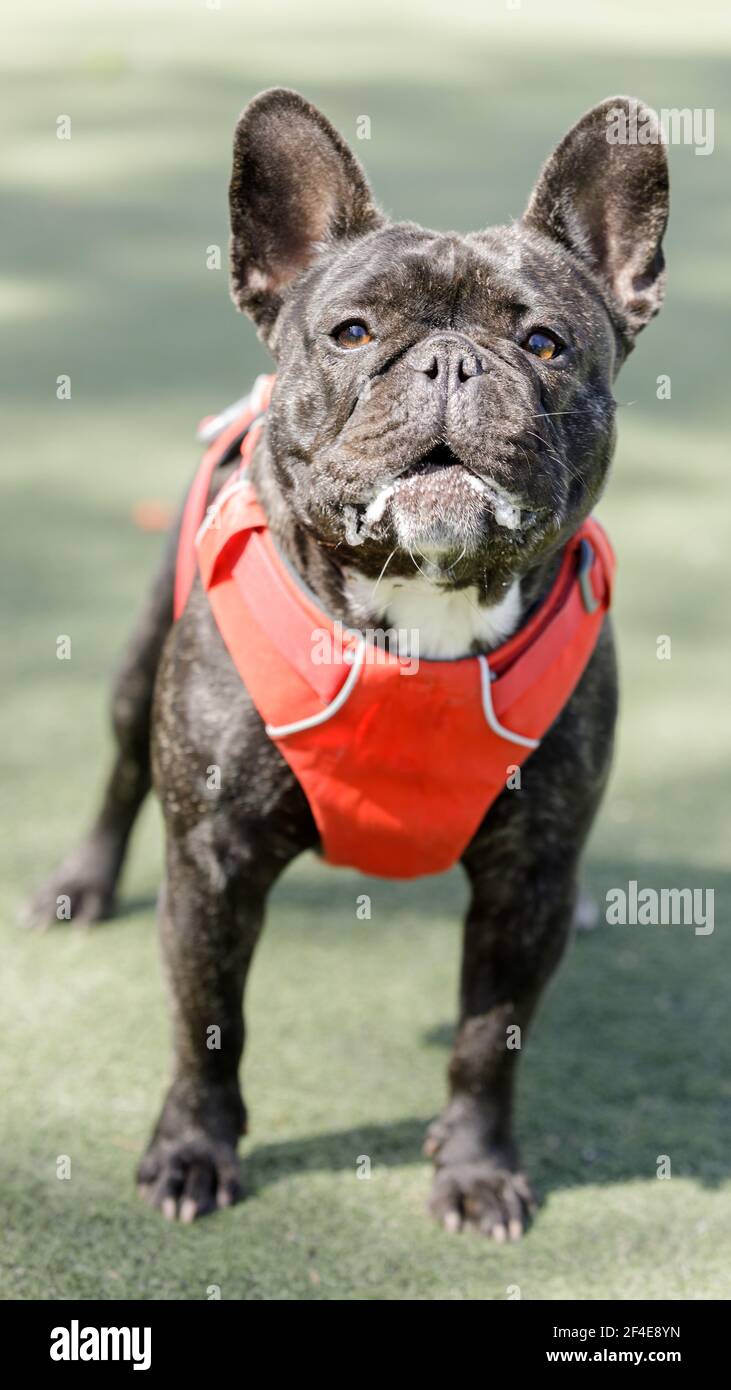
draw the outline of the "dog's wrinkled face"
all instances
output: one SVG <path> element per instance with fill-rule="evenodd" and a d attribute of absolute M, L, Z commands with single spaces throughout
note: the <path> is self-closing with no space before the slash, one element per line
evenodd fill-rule
<path fill-rule="evenodd" d="M 660 306 L 663 285 L 661 241 L 667 215 L 667 181 L 663 145 L 615 146 L 606 141 L 607 114 L 626 99 L 608 100 L 576 126 L 546 165 L 522 222 L 466 236 L 434 233 L 411 224 L 388 224 L 377 211 L 356 161 L 323 117 L 293 93 L 277 91 L 256 99 L 238 123 L 231 194 L 233 288 L 238 305 L 252 313 L 277 354 L 278 380 L 267 434 L 278 481 L 299 521 L 348 563 L 376 575 L 388 558 L 391 575 L 423 567 L 450 584 L 478 584 L 486 595 L 529 568 L 570 534 L 596 503 L 611 458 L 614 436 L 612 382 L 635 334 Z"/>
<path fill-rule="evenodd" d="M 612 372 L 617 348 L 611 323 L 596 292 L 566 267 L 568 257 L 523 229 L 513 228 L 473 237 L 441 236 L 412 227 L 392 226 L 374 232 L 348 249 L 327 252 L 299 286 L 285 312 L 280 339 L 279 404 L 272 441 L 298 513 L 328 539 L 359 547 L 358 565 L 380 565 L 395 547 L 411 572 L 419 556 L 471 582 L 474 570 L 523 567 L 539 547 L 584 516 L 597 496 L 610 457 L 613 432 Z"/>

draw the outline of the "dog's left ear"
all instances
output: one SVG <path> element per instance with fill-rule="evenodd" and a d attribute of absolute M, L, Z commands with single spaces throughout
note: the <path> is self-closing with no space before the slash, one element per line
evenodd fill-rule
<path fill-rule="evenodd" d="M 620 311 L 619 322 L 628 351 L 635 336 L 660 309 L 664 295 L 665 279 L 662 241 L 668 218 L 669 189 L 667 159 L 657 113 L 634 98 L 611 97 L 585 114 L 564 138 L 543 168 L 523 219 L 525 224 L 562 244 L 596 274 Z"/>
<path fill-rule="evenodd" d="M 322 114 L 296 92 L 277 87 L 258 95 L 242 113 L 235 130 L 232 177 L 229 192 L 232 236 L 230 250 L 232 296 L 237 307 L 253 317 L 266 341 L 281 307 L 283 293 L 296 276 L 312 263 L 325 245 L 339 239 L 362 235 L 384 221 L 375 205 L 360 165 L 336 130 Z"/>

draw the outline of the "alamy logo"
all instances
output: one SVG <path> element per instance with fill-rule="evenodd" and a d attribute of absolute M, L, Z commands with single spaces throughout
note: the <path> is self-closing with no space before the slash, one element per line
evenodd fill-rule
<path fill-rule="evenodd" d="M 358 652 L 362 653 L 363 664 L 376 666 L 385 665 L 394 657 L 399 658 L 400 674 L 406 676 L 416 674 L 419 667 L 419 629 L 398 628 L 380 629 L 367 628 L 362 631 L 363 645 L 353 646 L 353 633 L 338 620 L 334 620 L 331 628 L 314 628 L 311 634 L 311 660 L 314 665 L 331 665 L 338 662 L 352 665 Z"/>
<path fill-rule="evenodd" d="M 694 145 L 694 154 L 705 156 L 713 153 L 715 141 L 715 113 L 713 108 L 662 108 L 657 114 L 631 100 L 626 108 L 622 106 L 612 107 L 606 112 L 607 128 L 606 138 L 609 144 L 629 145 L 668 144 Z"/>
<path fill-rule="evenodd" d="M 634 926 L 661 925 L 693 925 L 696 935 L 711 935 L 714 929 L 714 889 L 664 888 L 658 890 L 647 888 L 638 889 L 637 880 L 630 880 L 626 888 L 612 888 L 606 892 L 606 921 L 608 925 Z"/>
<path fill-rule="evenodd" d="M 151 1364 L 151 1328 L 105 1327 L 80 1326 L 78 1319 L 72 1319 L 70 1327 L 56 1326 L 51 1333 L 50 1357 L 55 1361 L 132 1361 L 134 1370 L 148 1370 Z"/>

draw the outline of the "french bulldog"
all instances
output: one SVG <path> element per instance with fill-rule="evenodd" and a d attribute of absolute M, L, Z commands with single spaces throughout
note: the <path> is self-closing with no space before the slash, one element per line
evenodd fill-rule
<path fill-rule="evenodd" d="M 324 609 L 348 628 L 416 631 L 422 657 L 452 658 L 488 652 L 526 623 L 550 590 L 566 544 L 603 492 L 615 444 L 614 380 L 637 335 L 661 306 L 665 282 L 662 242 L 669 209 L 665 148 L 654 113 L 629 98 L 610 98 L 583 115 L 546 162 L 520 221 L 464 235 L 389 220 L 378 208 L 359 163 L 327 119 L 296 92 L 275 88 L 251 101 L 236 124 L 230 193 L 232 295 L 276 358 L 276 387 L 251 465 L 251 478 L 279 551 Z M 131 828 L 152 781 L 164 811 L 167 865 L 159 918 L 174 1015 L 174 1077 L 137 1176 L 142 1195 L 167 1217 L 185 1222 L 235 1202 L 242 1192 L 236 1146 L 248 1123 L 238 1076 L 244 1040 L 242 995 L 272 884 L 297 854 L 318 847 L 317 827 L 302 789 L 269 736 L 228 654 L 198 580 L 179 622 L 171 621 L 177 529 L 173 527 L 162 568 L 115 685 L 112 707 L 118 754 L 91 834 L 34 899 L 34 919 L 54 919 L 58 895 L 69 895 L 74 922 L 108 917 Z M 469 1226 L 498 1241 L 520 1237 L 535 1205 L 511 1129 L 518 1049 L 507 1046 L 509 1029 L 526 1030 L 571 932 L 580 856 L 607 779 L 618 698 L 612 636 L 607 620 L 576 690 L 527 764 L 524 785 L 501 792 L 461 859 L 472 890 L 465 928 L 457 1036 L 449 1066 L 447 1107 L 426 1133 L 425 1151 L 436 1165 L 430 1210 L 447 1231 Z M 611 139 L 618 113 L 641 113 L 645 143 Z M 225 769 L 221 791 L 207 793 L 204 772 L 213 764 Z M 206 1046 L 210 1023 L 220 1025 L 220 1048 Z M 211 497 L 230 473 L 230 462 L 217 469 Z"/>

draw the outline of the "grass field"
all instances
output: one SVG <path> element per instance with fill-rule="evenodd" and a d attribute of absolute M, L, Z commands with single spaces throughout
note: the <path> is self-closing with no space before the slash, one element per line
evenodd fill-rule
<path fill-rule="evenodd" d="M 228 1299 L 505 1299 L 516 1284 L 525 1299 L 731 1298 L 729 943 L 728 520 L 728 320 L 731 310 L 728 119 L 731 22 L 723 4 L 588 4 L 527 0 L 515 11 L 500 3 L 265 4 L 52 4 L 47 0 L 6 14 L 0 98 L 8 131 L 2 175 L 9 204 L 1 294 L 7 351 L 3 533 L 6 585 L 2 872 L 2 1297 L 205 1299 L 212 1284 Z M 541 160 L 583 110 L 611 92 L 634 92 L 659 107 L 714 108 L 717 146 L 708 158 L 674 147 L 667 309 L 644 336 L 618 384 L 620 441 L 613 481 L 600 510 L 620 556 L 617 610 L 623 684 L 621 734 L 613 782 L 591 845 L 586 877 L 598 895 L 626 883 L 715 890 L 715 932 L 697 937 L 691 927 L 606 928 L 579 937 L 553 985 L 525 1055 L 519 1109 L 526 1161 L 543 1200 L 537 1224 L 520 1247 L 499 1248 L 433 1229 L 423 1212 L 430 1172 L 419 1152 L 424 1126 L 441 1105 L 455 997 L 463 884 L 458 873 L 412 886 L 365 881 L 300 861 L 279 885 L 249 991 L 250 1044 L 243 1072 L 253 1131 L 246 1145 L 249 1201 L 192 1229 L 170 1227 L 136 1200 L 131 1173 L 156 1114 L 168 1067 L 168 1030 L 153 916 L 162 855 L 158 808 L 150 803 L 137 830 L 118 919 L 94 930 L 28 935 L 14 925 L 24 896 L 84 828 L 109 748 L 105 702 L 108 677 L 155 560 L 160 538 L 135 529 L 130 515 L 138 498 L 177 499 L 198 457 L 192 435 L 197 418 L 236 397 L 268 359 L 228 301 L 225 272 L 206 269 L 207 247 L 225 244 L 229 138 L 238 109 L 261 87 L 283 83 L 304 89 L 355 143 L 357 116 L 371 115 L 371 138 L 357 147 L 389 212 L 463 230 L 520 214 Z M 356 920 L 356 894 L 372 893 L 372 921 Z M 672 660 L 657 660 L 657 635 L 672 637 Z M 657 400 L 658 375 L 671 376 L 672 399 Z M 60 634 L 71 637 L 71 661 L 55 658 Z M 658 1155 L 670 1155 L 672 1179 L 657 1180 Z M 71 400 L 56 400 L 58 376 L 71 377 Z M 56 139 L 58 117 L 71 117 L 71 140 Z M 369 1182 L 355 1177 L 360 1154 L 373 1163 Z M 71 1158 L 71 1180 L 56 1177 L 59 1155 Z"/>

